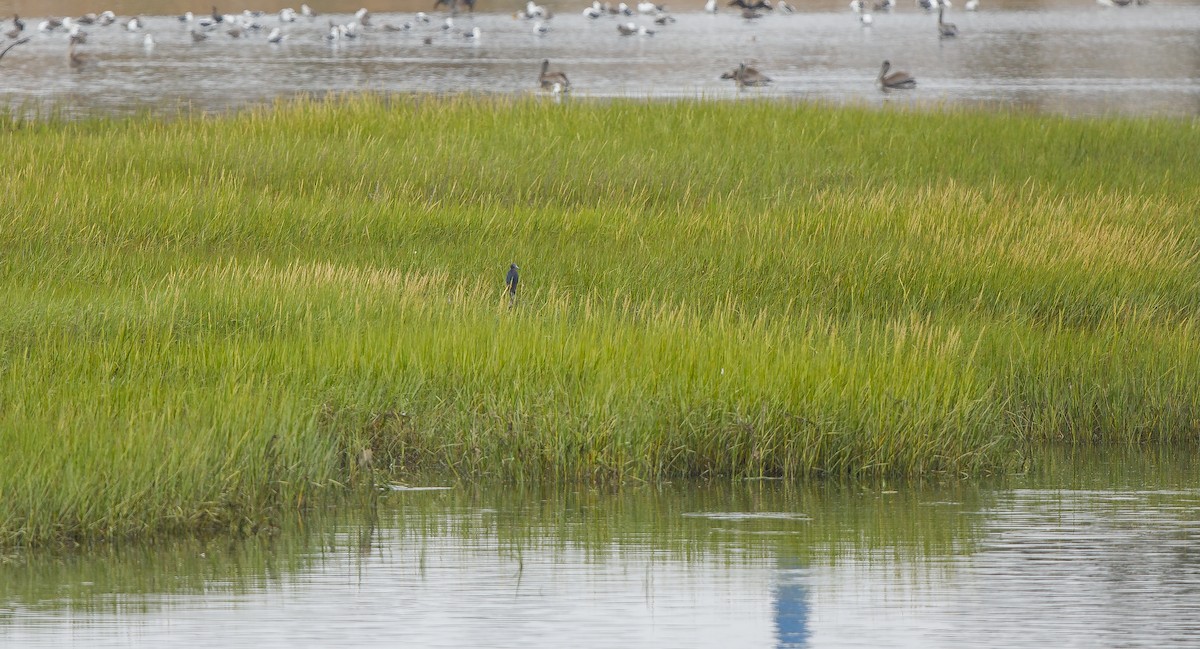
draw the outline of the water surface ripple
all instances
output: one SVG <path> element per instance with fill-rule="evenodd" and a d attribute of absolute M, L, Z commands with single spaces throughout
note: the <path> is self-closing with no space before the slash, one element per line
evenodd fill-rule
<path fill-rule="evenodd" d="M 538 490 L 456 488 L 449 491 L 388 491 L 377 503 L 345 503 L 270 540 L 189 542 L 63 556 L 10 558 L 0 569 L 0 645 L 109 647 L 212 646 L 234 647 L 407 646 L 436 647 L 1131 647 L 1200 646 L 1200 480 L 1190 463 L 1170 476 L 1152 472 L 1128 482 L 1101 465 L 1071 479 L 1021 477 L 992 485 L 895 488 L 775 483 L 684 485 L 611 491 L 592 489 Z"/>

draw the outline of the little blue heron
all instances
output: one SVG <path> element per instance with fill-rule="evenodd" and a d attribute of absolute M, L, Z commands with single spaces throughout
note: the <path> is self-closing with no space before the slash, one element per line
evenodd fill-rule
<path fill-rule="evenodd" d="M 510 300 L 510 305 L 515 304 L 517 291 L 517 286 L 519 282 L 518 264 L 512 263 L 506 276 L 506 284 L 509 292 Z"/>

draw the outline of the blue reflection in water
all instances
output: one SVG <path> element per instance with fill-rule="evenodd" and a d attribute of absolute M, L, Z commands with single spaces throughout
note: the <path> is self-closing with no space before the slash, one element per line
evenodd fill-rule
<path fill-rule="evenodd" d="M 809 636 L 807 589 L 803 581 L 803 568 L 797 558 L 779 558 L 778 580 L 776 584 L 773 604 L 775 624 L 777 635 L 777 648 L 793 648 L 806 647 Z"/>

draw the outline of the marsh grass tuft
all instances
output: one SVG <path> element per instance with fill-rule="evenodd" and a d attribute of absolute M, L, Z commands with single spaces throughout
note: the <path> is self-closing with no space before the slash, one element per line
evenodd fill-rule
<path fill-rule="evenodd" d="M 1198 126 L 1194 121 L 1151 119 L 1086 120 L 962 111 L 923 114 L 765 102 L 575 102 L 565 105 L 501 98 L 367 96 L 294 101 L 225 117 L 9 120 L 2 133 L 8 185 L 0 197 L 0 446 L 0 545 L 29 545 L 212 530 L 254 532 L 330 485 L 369 484 L 377 471 L 434 471 L 517 480 L 640 480 L 726 476 L 970 476 L 1019 469 L 1042 442 L 1195 445 L 1200 424 L 1200 338 Z M 514 259 L 522 266 L 521 299 L 512 310 L 504 297 L 503 273 Z"/>

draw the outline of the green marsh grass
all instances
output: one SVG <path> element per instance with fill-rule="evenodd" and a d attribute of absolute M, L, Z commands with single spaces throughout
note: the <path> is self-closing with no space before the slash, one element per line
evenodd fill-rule
<path fill-rule="evenodd" d="M 1194 120 L 1069 118 L 959 111 L 918 113 L 766 102 L 546 102 L 512 99 L 357 96 L 292 102 L 223 117 L 11 121 L 2 132 L 8 183 L 0 198 L 0 405 L 0 544 L 16 546 L 226 530 L 259 531 L 330 486 L 370 481 L 372 471 L 449 473 L 466 479 L 642 481 L 686 477 L 973 476 L 1024 469 L 1037 446 L 1056 442 L 1196 446 L 1200 422 L 1200 335 L 1199 128 Z M 519 304 L 508 308 L 502 278 L 512 260 L 523 267 Z"/>

